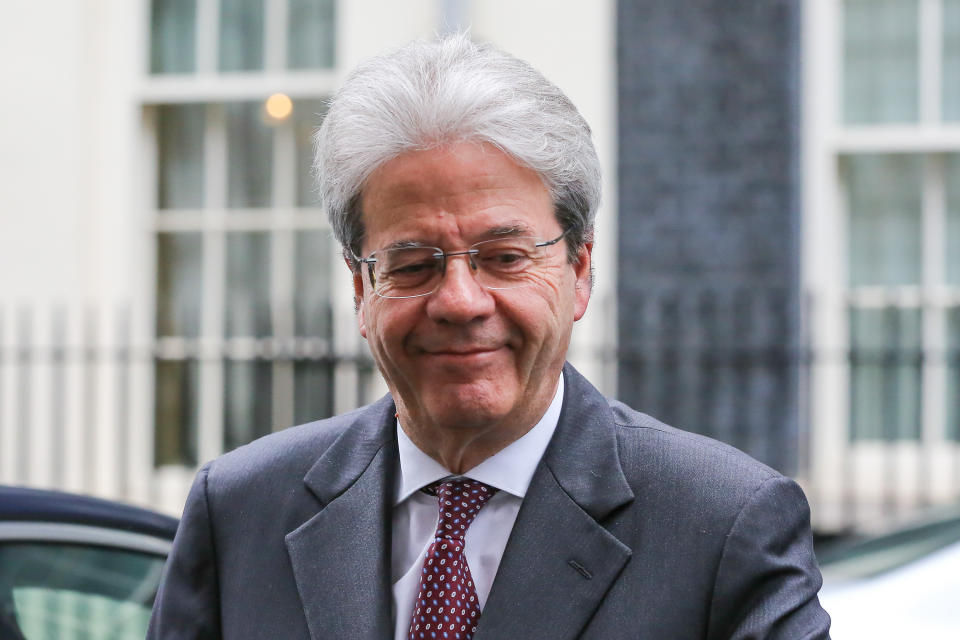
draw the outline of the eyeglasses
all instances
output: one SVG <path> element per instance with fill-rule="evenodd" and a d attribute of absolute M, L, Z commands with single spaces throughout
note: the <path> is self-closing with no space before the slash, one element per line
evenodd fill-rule
<path fill-rule="evenodd" d="M 369 277 L 374 293 L 382 298 L 411 298 L 429 295 L 438 289 L 444 275 L 447 258 L 464 255 L 479 284 L 488 289 L 508 289 L 523 286 L 527 281 L 525 277 L 536 263 L 546 255 L 546 248 L 556 244 L 567 234 L 566 230 L 559 237 L 548 241 L 526 236 L 506 236 L 473 244 L 466 251 L 446 252 L 437 247 L 414 246 L 393 248 L 376 251 L 366 258 L 355 257 L 359 262 L 367 265 Z"/>

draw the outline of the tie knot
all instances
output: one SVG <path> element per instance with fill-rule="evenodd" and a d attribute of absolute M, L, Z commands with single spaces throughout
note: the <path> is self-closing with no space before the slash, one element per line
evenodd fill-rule
<path fill-rule="evenodd" d="M 435 537 L 443 537 L 463 540 L 467 529 L 485 503 L 496 493 L 496 489 L 475 480 L 463 478 L 439 483 L 426 488 L 427 492 L 438 497 L 439 520 Z"/>

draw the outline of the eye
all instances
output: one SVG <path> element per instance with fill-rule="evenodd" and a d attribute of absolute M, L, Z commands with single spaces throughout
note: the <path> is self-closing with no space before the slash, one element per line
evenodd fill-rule
<path fill-rule="evenodd" d="M 431 259 L 429 260 L 425 259 L 415 262 L 407 263 L 405 264 L 393 265 L 387 275 L 392 275 L 417 274 L 426 270 L 434 269 L 436 265 L 436 261 Z"/>
<path fill-rule="evenodd" d="M 380 264 L 380 276 L 382 280 L 392 282 L 397 286 L 405 286 L 417 283 L 432 276 L 438 272 L 438 261 L 433 250 L 418 248 L 405 248 L 387 252 Z"/>
<path fill-rule="evenodd" d="M 525 247 L 515 244 L 499 244 L 497 245 L 484 247 L 479 251 L 478 258 L 483 268 L 487 270 L 505 273 L 514 273 L 522 271 L 531 263 L 532 257 Z"/>
<path fill-rule="evenodd" d="M 504 253 L 499 253 L 491 257 L 490 259 L 501 265 L 509 265 L 525 259 L 528 257 L 523 254 L 517 253 L 502 252 Z"/>

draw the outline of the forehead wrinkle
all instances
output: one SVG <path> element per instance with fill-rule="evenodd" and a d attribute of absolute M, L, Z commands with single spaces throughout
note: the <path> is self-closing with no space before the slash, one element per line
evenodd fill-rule
<path fill-rule="evenodd" d="M 475 234 L 469 232 L 465 227 L 469 223 L 461 219 L 450 220 L 456 228 L 458 236 L 470 242 L 478 242 L 488 239 L 526 235 L 535 235 L 535 231 L 529 224 L 522 220 L 512 220 L 489 227 Z M 441 240 L 427 240 L 415 239 L 415 235 L 395 240 L 384 246 L 377 249 L 377 251 L 400 248 L 421 248 L 426 247 L 443 249 Z"/>
<path fill-rule="evenodd" d="M 369 247 L 378 250 L 402 246 L 443 246 L 449 249 L 488 239 L 513 235 L 540 235 L 541 230 L 526 219 L 525 213 L 543 203 L 552 211 L 552 199 L 540 176 L 528 168 L 513 164 L 514 169 L 521 169 L 504 182 L 499 168 L 482 165 L 471 170 L 445 171 L 448 164 L 459 165 L 458 153 L 439 154 L 415 152 L 391 161 L 398 164 L 380 166 L 371 176 L 361 196 L 363 216 L 368 224 L 374 223 L 373 216 L 377 219 L 376 226 L 394 237 L 380 237 L 380 241 L 392 242 L 388 246 Z M 537 193 L 531 194 L 530 187 L 535 185 Z"/>
<path fill-rule="evenodd" d="M 455 211 L 463 208 L 472 209 L 499 206 L 516 206 L 525 199 L 526 193 L 517 193 L 525 188 L 526 184 L 502 184 L 496 175 L 480 174 L 467 177 L 437 181 L 434 175 L 425 171 L 426 167 L 418 167 L 417 174 L 394 182 L 387 187 L 379 189 L 378 198 L 385 206 L 395 208 L 420 205 L 430 202 L 441 204 L 446 210 Z M 473 201 L 471 206 L 465 206 L 461 202 L 464 198 Z M 544 188 L 544 196 L 549 199 L 549 192 Z M 542 183 L 537 177 L 537 183 L 542 187 Z"/>
<path fill-rule="evenodd" d="M 407 218 L 419 220 L 438 219 L 448 216 L 460 217 L 465 216 L 471 217 L 488 213 L 494 214 L 499 210 L 524 210 L 530 205 L 521 197 L 514 197 L 515 187 L 492 187 L 481 189 L 464 188 L 456 193 L 444 192 L 426 194 L 409 184 L 394 185 L 377 193 L 374 198 L 365 198 L 364 212 L 369 213 L 371 209 L 375 209 L 381 220 L 393 218 Z M 520 228 L 526 226 L 524 222 L 515 218 L 515 213 L 507 224 L 514 224 Z"/>

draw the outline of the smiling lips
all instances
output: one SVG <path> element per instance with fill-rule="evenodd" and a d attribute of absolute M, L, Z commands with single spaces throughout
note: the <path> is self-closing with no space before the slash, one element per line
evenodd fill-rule
<path fill-rule="evenodd" d="M 413 348 L 412 352 L 434 356 L 459 356 L 464 357 L 495 352 L 510 345 L 510 340 L 502 336 L 492 335 L 492 332 L 467 331 L 459 332 L 437 330 L 433 331 L 420 332 L 410 340 L 410 344 Z"/>
<path fill-rule="evenodd" d="M 450 356 L 467 356 L 493 352 L 501 348 L 500 346 L 473 346 L 469 347 L 432 347 L 424 348 L 423 352 L 429 355 Z"/>
<path fill-rule="evenodd" d="M 423 355 L 438 356 L 463 357 L 476 356 L 495 352 L 509 345 L 507 341 L 478 336 L 464 336 L 460 339 L 450 336 L 434 335 L 414 343 L 415 349 Z"/>

